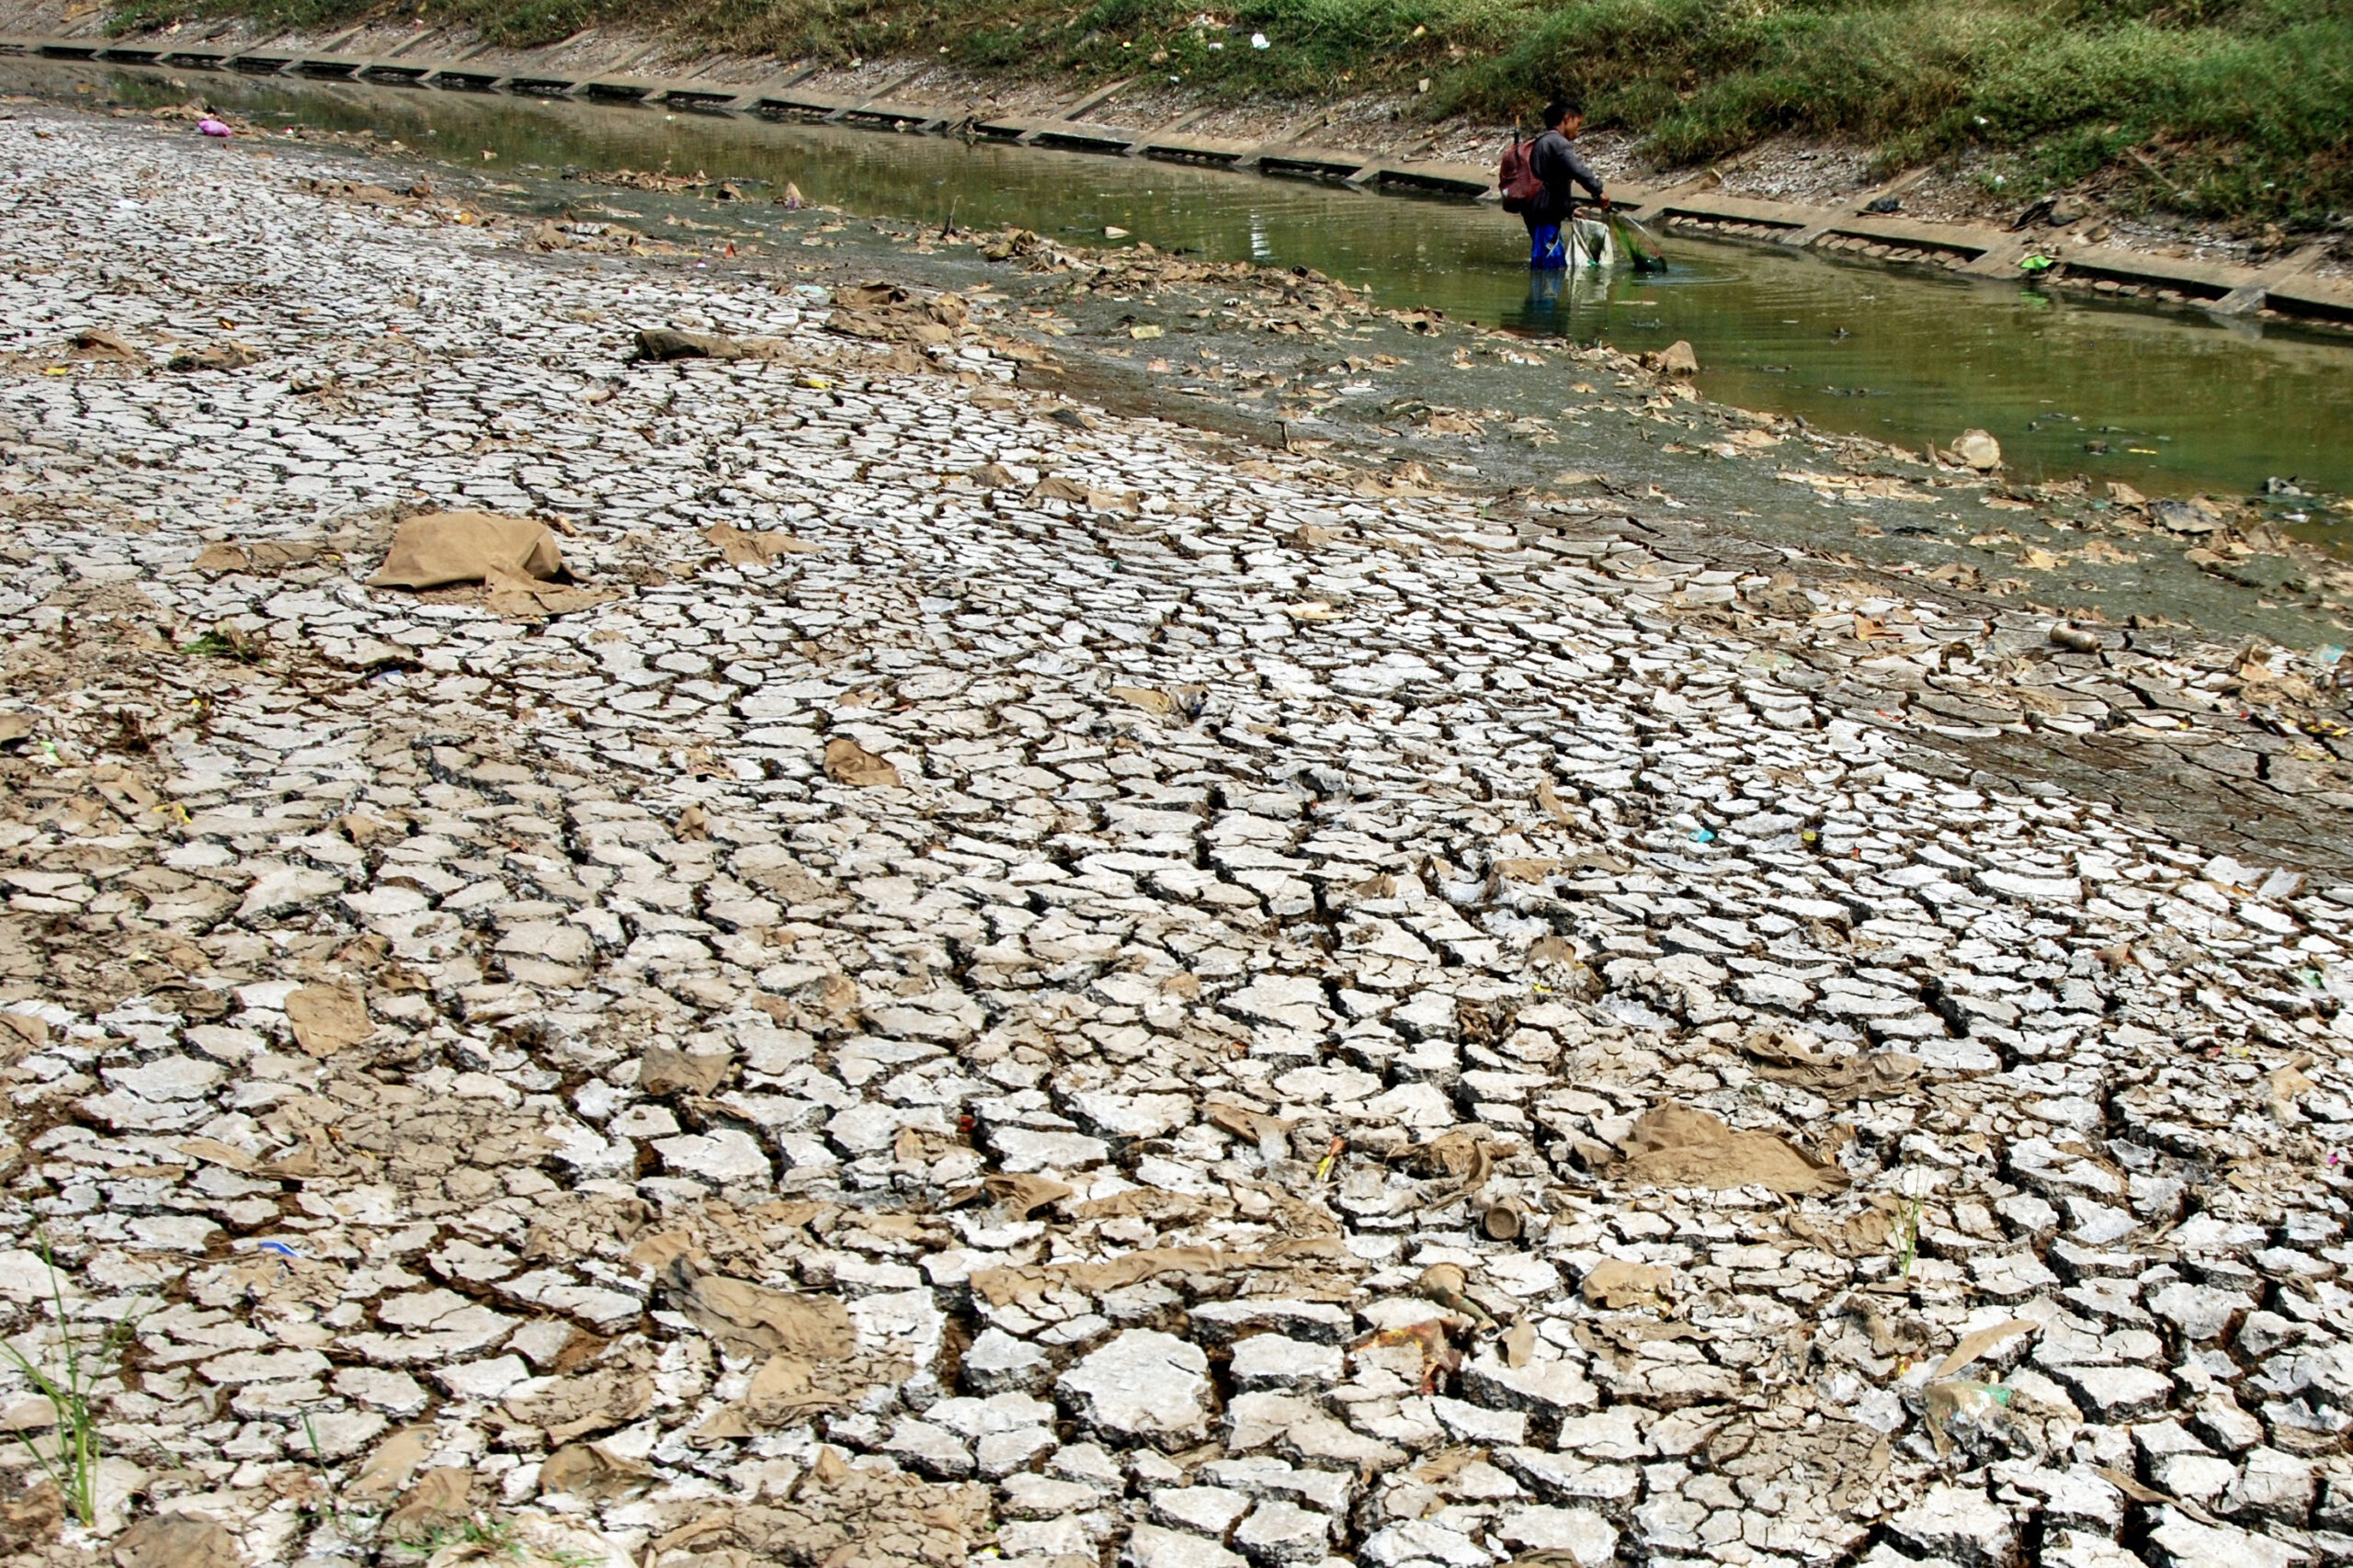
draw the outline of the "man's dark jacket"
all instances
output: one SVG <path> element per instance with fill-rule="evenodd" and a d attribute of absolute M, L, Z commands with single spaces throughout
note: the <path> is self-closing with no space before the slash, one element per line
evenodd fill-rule
<path fill-rule="evenodd" d="M 1571 141 L 1557 129 L 1545 131 L 1532 145 L 1529 167 L 1544 186 L 1544 193 L 1525 213 L 1534 222 L 1557 224 L 1565 222 L 1571 214 L 1578 185 L 1598 200 L 1605 193 L 1601 180 L 1580 157 Z"/>

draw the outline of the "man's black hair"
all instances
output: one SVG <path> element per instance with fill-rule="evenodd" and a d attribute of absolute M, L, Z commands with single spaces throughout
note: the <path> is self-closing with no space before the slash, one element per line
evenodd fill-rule
<path fill-rule="evenodd" d="M 1548 103 L 1543 111 L 1543 124 L 1547 130 L 1556 128 L 1571 117 L 1582 117 L 1582 109 L 1574 100 L 1565 97 L 1556 97 Z"/>

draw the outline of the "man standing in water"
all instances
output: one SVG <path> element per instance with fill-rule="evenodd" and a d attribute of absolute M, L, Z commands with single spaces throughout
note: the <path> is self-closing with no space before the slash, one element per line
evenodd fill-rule
<path fill-rule="evenodd" d="M 1542 187 L 1542 193 L 1521 213 L 1531 238 L 1530 268 L 1540 273 L 1566 268 L 1576 187 L 1582 185 L 1597 202 L 1608 204 L 1602 182 L 1577 153 L 1573 142 L 1582 125 L 1582 109 L 1565 98 L 1555 98 L 1543 109 L 1544 131 L 1529 151 L 1529 170 Z"/>

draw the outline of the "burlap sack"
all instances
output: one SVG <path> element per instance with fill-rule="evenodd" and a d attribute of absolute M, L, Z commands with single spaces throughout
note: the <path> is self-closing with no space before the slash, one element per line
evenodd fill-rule
<path fill-rule="evenodd" d="M 497 573 L 545 580 L 563 571 L 559 548 L 553 534 L 540 522 L 479 512 L 421 515 L 402 523 L 382 565 L 369 580 L 369 585 L 427 588 L 449 584 L 482 581 Z"/>

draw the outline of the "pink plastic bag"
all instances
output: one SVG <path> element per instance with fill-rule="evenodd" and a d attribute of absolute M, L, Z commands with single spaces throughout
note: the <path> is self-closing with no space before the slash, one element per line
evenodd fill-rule
<path fill-rule="evenodd" d="M 216 119 L 208 116 L 198 121 L 197 128 L 200 134 L 210 137 L 225 138 L 231 136 L 231 130 L 229 126 Z"/>

